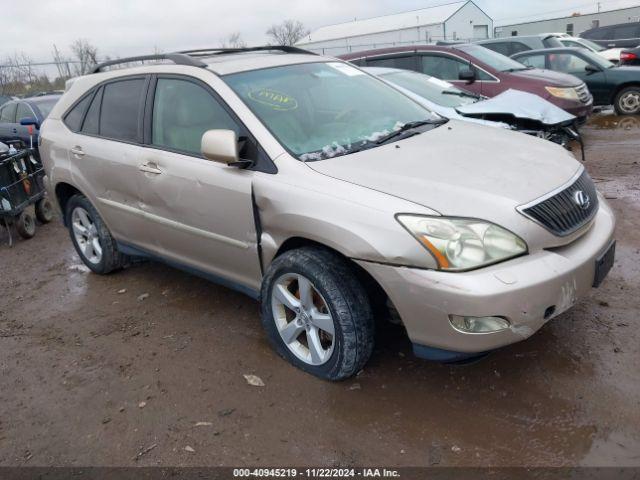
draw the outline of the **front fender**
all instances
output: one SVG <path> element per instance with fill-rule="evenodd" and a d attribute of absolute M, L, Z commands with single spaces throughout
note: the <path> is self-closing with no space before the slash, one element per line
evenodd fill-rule
<path fill-rule="evenodd" d="M 253 187 L 256 208 L 261 231 L 261 245 L 263 265 L 267 267 L 273 260 L 281 246 L 290 238 L 304 238 L 327 246 L 350 258 L 372 262 L 426 268 L 436 268 L 434 260 L 404 228 L 395 219 L 396 213 L 411 213 L 434 215 L 435 211 L 399 198 L 317 173 L 299 161 L 295 161 L 298 165 L 279 166 L 279 175 L 257 175 Z"/>

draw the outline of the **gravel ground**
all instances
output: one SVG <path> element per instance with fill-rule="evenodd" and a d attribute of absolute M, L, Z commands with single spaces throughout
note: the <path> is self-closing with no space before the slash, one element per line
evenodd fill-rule
<path fill-rule="evenodd" d="M 529 340 L 497 352 L 479 363 L 464 367 L 445 366 L 413 359 L 408 341 L 396 326 L 382 331 L 371 362 L 358 378 L 337 385 L 319 381 L 289 366 L 272 352 L 260 327 L 258 304 L 242 295 L 162 265 L 149 262 L 104 278 L 91 274 L 80 264 L 65 230 L 58 222 L 39 228 L 36 238 L 8 247 L 6 231 L 0 233 L 0 465 L 189 466 L 375 465 L 394 466 L 542 466 L 593 465 L 640 466 L 640 337 L 637 314 L 640 309 L 640 119 L 622 119 L 605 114 L 594 118 L 585 131 L 589 170 L 618 215 L 618 261 L 604 285 L 570 311 L 556 319 Z M 266 386 L 249 386 L 243 374 L 258 375 Z"/>

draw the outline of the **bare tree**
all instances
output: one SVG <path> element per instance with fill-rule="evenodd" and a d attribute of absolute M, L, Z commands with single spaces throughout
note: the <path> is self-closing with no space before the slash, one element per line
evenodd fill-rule
<path fill-rule="evenodd" d="M 70 48 L 77 60 L 77 62 L 74 66 L 74 71 L 75 75 L 83 75 L 87 73 L 98 63 L 97 56 L 97 48 L 89 43 L 87 39 L 78 39 L 71 44 Z"/>
<path fill-rule="evenodd" d="M 309 30 L 304 26 L 302 22 L 295 20 L 286 20 L 278 25 L 272 25 L 266 32 L 266 33 L 274 44 L 284 46 L 291 46 L 293 45 L 309 34 Z"/>
<path fill-rule="evenodd" d="M 0 93 L 12 95 L 27 93 L 32 87 L 39 88 L 49 82 L 46 76 L 38 75 L 34 68 L 34 61 L 24 53 L 16 53 L 1 60 L 0 61 Z"/>
<path fill-rule="evenodd" d="M 221 48 L 244 48 L 247 46 L 246 42 L 242 38 L 240 32 L 234 32 L 224 39 L 221 43 Z"/>
<path fill-rule="evenodd" d="M 67 79 L 71 77 L 71 70 L 69 60 L 63 56 L 55 44 L 53 46 L 53 57 L 54 63 L 57 69 L 59 78 L 63 79 Z"/>

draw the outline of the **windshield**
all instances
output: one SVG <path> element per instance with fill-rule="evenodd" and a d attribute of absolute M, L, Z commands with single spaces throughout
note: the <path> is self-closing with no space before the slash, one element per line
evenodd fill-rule
<path fill-rule="evenodd" d="M 526 70 L 530 68 L 508 57 L 478 45 L 461 45 L 456 47 L 476 58 L 479 61 L 484 63 L 494 69 L 503 72 L 517 71 Z"/>
<path fill-rule="evenodd" d="M 405 124 L 424 120 L 438 122 L 442 119 L 385 83 L 345 63 L 332 62 L 328 63 L 310 63 L 271 68 L 228 75 L 223 78 L 280 142 L 291 152 L 303 161 L 319 160 L 347 154 L 360 150 L 366 145 L 371 148 L 378 146 L 375 142 L 394 132 L 400 131 Z"/>
<path fill-rule="evenodd" d="M 38 100 L 33 102 L 39 109 L 44 119 L 46 119 L 58 100 L 57 97 L 56 99 Z"/>
<path fill-rule="evenodd" d="M 380 75 L 384 79 L 417 95 L 445 107 L 456 108 L 465 105 L 477 102 L 478 98 L 476 95 L 462 91 L 451 84 L 442 80 L 426 75 L 418 73 L 405 71 L 385 73 Z"/>

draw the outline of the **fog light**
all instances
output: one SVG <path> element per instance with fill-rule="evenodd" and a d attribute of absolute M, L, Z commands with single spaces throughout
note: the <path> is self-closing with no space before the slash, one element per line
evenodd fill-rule
<path fill-rule="evenodd" d="M 505 318 L 499 317 L 474 317 L 449 315 L 451 325 L 457 330 L 463 333 L 476 334 L 494 333 L 508 329 L 510 325 L 509 321 Z"/>

